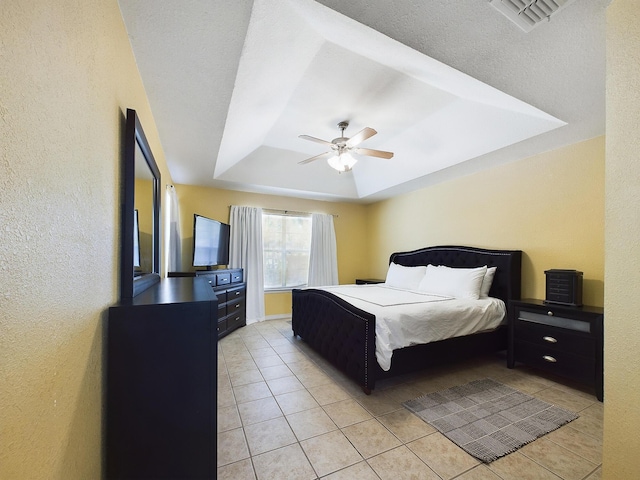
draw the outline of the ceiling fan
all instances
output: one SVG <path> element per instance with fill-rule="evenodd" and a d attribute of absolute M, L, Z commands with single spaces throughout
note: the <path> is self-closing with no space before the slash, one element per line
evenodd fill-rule
<path fill-rule="evenodd" d="M 327 159 L 330 166 L 335 169 L 340 173 L 350 171 L 357 161 L 350 153 L 389 159 L 393 157 L 393 153 L 384 151 L 357 147 L 356 146 L 377 133 L 373 128 L 366 127 L 350 138 L 344 136 L 344 131 L 350 124 L 346 121 L 338 122 L 338 127 L 341 131 L 341 136 L 328 141 L 307 135 L 299 135 L 300 138 L 329 146 L 332 150 L 298 162 L 300 164 L 304 164 L 321 159 Z"/>

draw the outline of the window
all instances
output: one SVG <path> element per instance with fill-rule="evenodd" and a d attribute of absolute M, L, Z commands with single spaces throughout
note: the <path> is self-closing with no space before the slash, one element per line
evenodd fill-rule
<path fill-rule="evenodd" d="M 264 290 L 289 289 L 306 285 L 308 280 L 309 260 L 311 240 L 311 217 L 307 215 L 295 215 L 279 214 L 263 212 L 262 221 L 264 276 Z"/>

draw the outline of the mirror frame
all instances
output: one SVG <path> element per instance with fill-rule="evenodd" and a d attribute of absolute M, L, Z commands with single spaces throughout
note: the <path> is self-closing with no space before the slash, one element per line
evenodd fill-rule
<path fill-rule="evenodd" d="M 132 109 L 127 109 L 126 118 L 123 164 L 123 179 L 121 225 L 121 300 L 131 299 L 137 295 L 160 281 L 160 172 L 143 130 L 136 111 Z M 134 241 L 135 177 L 135 163 L 136 145 L 140 149 L 154 178 L 153 193 L 153 205 L 152 272 L 144 274 L 134 278 L 133 255 Z"/>

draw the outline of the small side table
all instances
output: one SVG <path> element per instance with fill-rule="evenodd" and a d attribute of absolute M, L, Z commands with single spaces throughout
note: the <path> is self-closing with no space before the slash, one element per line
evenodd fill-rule
<path fill-rule="evenodd" d="M 507 368 L 514 368 L 517 361 L 594 387 L 597 399 L 603 401 L 603 332 L 604 310 L 600 307 L 586 306 L 578 307 L 550 304 L 538 299 L 523 299 L 509 302 L 509 326 Z"/>

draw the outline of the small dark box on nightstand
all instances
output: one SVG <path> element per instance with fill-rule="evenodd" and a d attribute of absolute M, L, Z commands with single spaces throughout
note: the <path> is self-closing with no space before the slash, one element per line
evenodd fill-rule
<path fill-rule="evenodd" d="M 545 303 L 558 304 L 572 306 L 582 306 L 582 300 L 583 272 L 574 270 L 552 269 L 544 272 L 546 276 L 546 296 Z"/>

